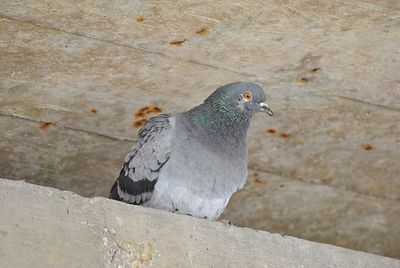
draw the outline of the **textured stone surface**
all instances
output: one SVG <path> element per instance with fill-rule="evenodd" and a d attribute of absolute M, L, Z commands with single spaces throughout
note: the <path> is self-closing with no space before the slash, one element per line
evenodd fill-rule
<path fill-rule="evenodd" d="M 131 142 L 112 139 L 70 129 L 62 128 L 50 125 L 43 129 L 43 123 L 2 116 L 0 121 L 2 137 L 0 141 L 0 170 L 5 178 L 20 178 L 32 183 L 44 185 L 51 185 L 60 189 L 73 191 L 86 196 L 107 196 L 122 163 L 123 158 L 129 148 Z"/>
<path fill-rule="evenodd" d="M 269 230 L 278 230 L 282 234 L 286 234 L 315 241 L 323 241 L 327 243 L 390 256 L 399 256 L 399 243 L 400 231 L 396 222 L 400 222 L 400 205 L 398 201 L 384 200 L 374 197 L 361 195 L 350 191 L 332 188 L 324 185 L 305 183 L 288 179 L 277 175 L 256 171 L 251 171 L 250 177 L 244 189 L 233 196 L 222 218 L 229 218 L 235 225 L 250 227 L 254 229 Z"/>
<path fill-rule="evenodd" d="M 393 259 L 299 239 L 266 232 L 228 226 L 210 221 L 125 204 L 101 198 L 86 199 L 72 193 L 25 183 L 0 179 L 0 213 L 8 217 L 0 217 L 0 262 L 6 267 L 225 267 L 363 267 L 400 267 L 400 260 Z"/>
<path fill-rule="evenodd" d="M 249 166 L 260 173 L 276 174 L 275 178 L 301 185 L 301 192 L 296 188 L 276 194 L 266 186 L 260 188 L 260 208 L 270 208 L 272 203 L 279 218 L 269 213 L 257 213 L 263 217 L 254 217 L 244 201 L 235 201 L 235 209 L 243 203 L 239 225 L 261 228 L 392 256 L 400 257 L 400 247 L 392 241 L 386 248 L 381 242 L 399 240 L 398 211 L 390 209 L 399 204 L 400 196 L 400 105 L 400 56 L 400 7 L 398 1 L 297 1 L 279 1 L 197 2 L 112 1 L 54 1 L 36 0 L 18 1 L 2 0 L 0 4 L 0 129 L 0 177 L 14 178 L 74 191 L 86 196 L 106 195 L 143 119 L 136 112 L 145 106 L 154 105 L 168 112 L 183 110 L 197 104 L 219 85 L 236 80 L 248 80 L 260 83 L 267 89 L 276 117 L 268 119 L 260 115 L 255 118 L 249 136 Z M 310 215 L 297 213 L 296 207 L 282 201 L 293 198 L 301 201 L 304 196 L 310 196 L 306 204 L 325 216 L 310 223 Z M 313 207 L 312 198 L 316 191 L 322 192 Z M 371 239 L 367 242 L 361 234 L 368 232 Z M 288 228 L 295 216 L 296 229 Z M 346 216 L 344 222 L 336 221 L 344 212 Z M 247 201 L 246 189 L 239 196 Z"/>
<path fill-rule="evenodd" d="M 120 139 L 131 139 L 135 136 L 132 128 L 139 119 L 133 115 L 143 106 L 155 104 L 165 111 L 176 111 L 196 105 L 219 85 L 232 81 L 252 78 L 231 72 L 175 60 L 155 54 L 149 53 L 43 28 L 8 19 L 2 19 L 0 27 L 4 46 L 1 53 L 1 72 L 2 84 L 0 113 L 12 115 L 102 134 Z M 302 180 L 341 186 L 362 193 L 399 200 L 400 166 L 396 164 L 400 157 L 400 128 L 398 111 L 352 101 L 319 97 L 303 89 L 298 92 L 286 89 L 287 85 L 282 84 L 267 91 L 273 96 L 271 103 L 276 115 L 272 120 L 259 115 L 253 124 L 249 140 L 252 167 Z M 269 135 L 266 131 L 271 128 L 277 131 L 276 135 Z M 364 149 L 370 145 L 372 150 Z M 353 161 L 348 165 L 350 157 Z"/>
<path fill-rule="evenodd" d="M 223 217 L 231 220 L 237 225 L 295 236 L 312 240 L 395 257 L 399 256 L 399 229 L 397 224 L 400 220 L 400 203 L 396 200 L 389 200 L 358 194 L 354 192 L 313 183 L 302 182 L 260 171 L 250 170 L 248 182 L 243 190 L 236 194 L 230 202 Z M 57 188 L 71 190 L 86 196 L 106 196 L 119 170 L 123 157 L 132 142 L 112 139 L 70 129 L 65 129 L 52 125 L 45 129 L 41 129 L 41 123 L 6 117 L 0 117 L 0 126 L 7 126 L 0 141 L 0 170 L 8 177 L 25 178 L 28 182 L 45 185 L 52 185 Z M 8 144 L 15 144 L 11 148 Z M 46 179 L 39 179 L 42 175 Z"/>
<path fill-rule="evenodd" d="M 191 62 L 209 65 L 239 73 L 248 74 L 270 83 L 284 81 L 286 86 L 291 88 L 304 76 L 313 82 L 306 89 L 316 92 L 350 97 L 399 109 L 400 105 L 394 98 L 399 96 L 398 72 L 400 52 L 398 48 L 400 31 L 398 24 L 400 17 L 400 5 L 398 1 L 385 0 L 380 2 L 359 0 L 348 2 L 337 0 L 305 1 L 307 2 L 268 0 L 270 1 L 248 0 L 234 2 L 190 1 L 183 2 L 169 1 L 115 1 L 111 4 L 105 0 L 100 1 L 86 0 L 78 4 L 74 1 L 29 0 L 24 2 L 4 0 L 0 7 L 3 16 L 98 39 Z M 307 73 L 314 68 L 320 68 L 321 73 L 317 75 Z"/>

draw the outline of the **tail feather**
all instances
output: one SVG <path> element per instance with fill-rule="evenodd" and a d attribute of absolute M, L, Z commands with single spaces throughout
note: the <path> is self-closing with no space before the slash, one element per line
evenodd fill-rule
<path fill-rule="evenodd" d="M 117 190 L 118 180 L 116 180 L 111 189 L 110 192 L 109 198 L 112 199 L 120 201 L 123 201 L 118 194 L 118 188 Z"/>

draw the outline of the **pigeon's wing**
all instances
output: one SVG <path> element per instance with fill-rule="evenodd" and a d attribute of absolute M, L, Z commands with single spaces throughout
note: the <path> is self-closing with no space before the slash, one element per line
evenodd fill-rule
<path fill-rule="evenodd" d="M 110 198 L 133 204 L 141 204 L 149 200 L 151 197 L 158 179 L 160 171 L 169 158 L 171 147 L 171 138 L 173 130 L 173 121 L 174 117 L 169 114 L 160 114 L 160 115 L 150 118 L 140 130 L 138 134 L 138 139 L 125 158 L 124 163 L 119 176 L 110 191 Z"/>

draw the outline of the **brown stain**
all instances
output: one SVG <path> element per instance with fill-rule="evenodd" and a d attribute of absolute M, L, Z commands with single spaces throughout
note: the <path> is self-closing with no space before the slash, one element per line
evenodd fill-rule
<path fill-rule="evenodd" d="M 41 124 L 40 122 L 39 128 L 43 130 L 47 130 L 48 128 L 52 123 L 50 122 L 42 122 Z"/>
<path fill-rule="evenodd" d="M 140 109 L 134 114 L 136 118 L 145 118 L 148 116 L 146 115 L 155 114 L 162 112 L 162 109 L 160 107 L 152 105 L 153 106 L 147 106 L 143 107 Z"/>
<path fill-rule="evenodd" d="M 276 132 L 276 130 L 271 128 L 267 129 L 266 128 L 266 132 L 271 134 L 275 134 Z"/>
<path fill-rule="evenodd" d="M 257 177 L 259 175 L 258 172 L 254 172 L 253 175 L 255 177 Z"/>
<path fill-rule="evenodd" d="M 253 181 L 257 184 L 265 184 L 265 181 L 261 179 L 257 178 Z"/>
<path fill-rule="evenodd" d="M 141 119 L 139 120 L 138 120 L 132 123 L 132 126 L 135 128 L 139 128 L 141 127 L 146 123 L 147 119 Z"/>
<path fill-rule="evenodd" d="M 161 109 L 158 107 L 154 106 L 152 107 L 151 107 L 144 113 L 148 114 L 152 114 L 159 113 L 161 112 Z"/>
<path fill-rule="evenodd" d="M 326 178 L 322 178 L 321 181 L 324 183 L 328 184 L 332 184 L 334 182 L 334 178 L 330 177 L 324 177 Z"/>
<path fill-rule="evenodd" d="M 136 22 L 139 23 L 143 23 L 145 19 L 143 18 L 145 17 L 140 16 L 136 18 Z"/>
<path fill-rule="evenodd" d="M 364 150 L 369 151 L 373 150 L 374 148 L 372 145 L 368 144 L 364 144 L 363 146 Z"/>
<path fill-rule="evenodd" d="M 142 112 L 136 112 L 135 115 L 136 118 L 144 118 L 145 116 L 146 115 Z"/>
<path fill-rule="evenodd" d="M 90 110 L 91 113 L 96 114 L 98 112 L 96 108 L 95 110 L 94 108 Z"/>
<path fill-rule="evenodd" d="M 207 34 L 208 30 L 208 29 L 204 27 L 202 28 L 197 31 L 196 32 L 197 35 L 203 35 Z"/>
<path fill-rule="evenodd" d="M 314 68 L 310 71 L 313 73 L 319 72 L 320 70 L 320 68 L 316 67 L 318 68 Z"/>
<path fill-rule="evenodd" d="M 305 77 L 302 77 L 299 81 L 299 83 L 304 84 L 310 81 L 310 79 Z"/>
<path fill-rule="evenodd" d="M 187 39 L 183 39 L 181 40 L 176 40 L 170 41 L 170 45 L 181 46 L 186 40 Z"/>
<path fill-rule="evenodd" d="M 280 132 L 282 133 L 279 133 L 279 136 L 283 138 L 287 138 L 290 137 L 290 134 L 284 132 Z"/>

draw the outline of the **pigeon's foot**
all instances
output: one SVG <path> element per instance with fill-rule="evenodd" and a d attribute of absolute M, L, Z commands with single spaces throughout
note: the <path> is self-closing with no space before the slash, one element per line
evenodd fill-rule
<path fill-rule="evenodd" d="M 219 219 L 218 222 L 223 223 L 221 224 L 233 226 L 233 224 L 230 220 L 224 219 Z"/>

